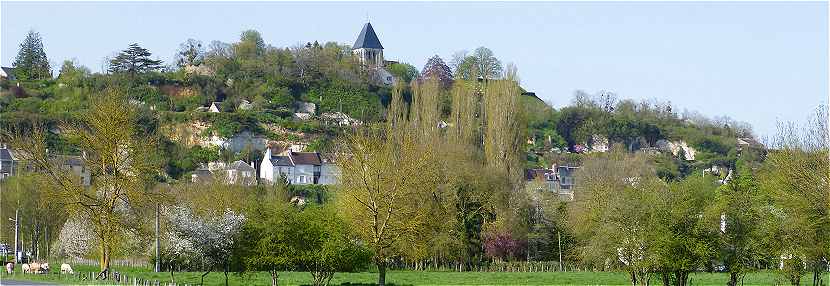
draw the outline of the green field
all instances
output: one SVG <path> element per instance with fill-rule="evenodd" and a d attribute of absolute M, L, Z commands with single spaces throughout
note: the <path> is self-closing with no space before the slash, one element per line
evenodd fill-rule
<path fill-rule="evenodd" d="M 387 276 L 387 283 L 391 285 L 630 285 L 627 274 L 618 272 L 441 272 L 390 271 Z M 17 274 L 10 276 L 3 273 L 0 278 L 5 279 L 37 281 L 49 281 L 59 284 L 75 285 L 80 284 L 112 284 L 112 282 L 101 283 L 79 280 L 75 276 L 52 273 L 46 275 L 20 274 L 19 268 Z M 337 273 L 330 284 L 337 285 L 374 284 L 378 275 L 369 271 L 359 273 Z M 230 285 L 270 285 L 270 278 L 267 273 L 260 272 L 241 275 L 229 274 Z M 786 285 L 781 277 L 772 272 L 756 272 L 748 275 L 744 280 L 744 285 Z M 114 270 L 128 275 L 153 280 L 158 280 L 163 283 L 170 282 L 170 273 L 153 273 L 144 268 L 119 267 Z M 698 273 L 691 275 L 691 285 L 725 285 L 729 274 L 721 273 Z M 280 272 L 280 285 L 306 285 L 311 283 L 311 274 L 304 272 Z M 191 285 L 198 284 L 201 273 L 193 272 L 176 272 L 175 277 L 178 285 Z M 205 285 L 224 285 L 224 274 L 213 272 L 205 277 Z M 75 266 L 77 272 L 86 272 L 97 271 L 96 266 Z M 807 284 L 811 281 L 811 277 L 805 276 L 802 281 Z M 661 283 L 655 279 L 651 281 L 655 286 Z"/>

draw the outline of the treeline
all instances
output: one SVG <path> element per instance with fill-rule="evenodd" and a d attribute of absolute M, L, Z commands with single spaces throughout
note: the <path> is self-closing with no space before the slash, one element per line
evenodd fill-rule
<path fill-rule="evenodd" d="M 661 141 L 678 143 L 683 141 L 695 150 L 694 160 L 675 154 L 665 152 L 654 158 L 658 165 L 657 172 L 663 180 L 679 180 L 694 172 L 716 166 L 733 169 L 738 158 L 737 138 L 758 143 L 748 124 L 723 117 L 711 120 L 696 113 L 686 111 L 680 112 L 669 102 L 662 102 L 655 100 L 646 100 L 638 102 L 628 99 L 619 100 L 616 94 L 604 91 L 594 94 L 578 91 L 574 95 L 570 105 L 557 110 L 550 108 L 545 105 L 528 105 L 528 115 L 529 137 L 533 139 L 528 159 L 528 166 L 549 166 L 553 163 L 565 163 L 574 162 L 578 165 L 583 156 L 559 155 L 568 152 L 582 153 L 594 146 L 607 144 L 608 148 L 616 143 L 629 152 L 635 152 L 655 149 Z"/>

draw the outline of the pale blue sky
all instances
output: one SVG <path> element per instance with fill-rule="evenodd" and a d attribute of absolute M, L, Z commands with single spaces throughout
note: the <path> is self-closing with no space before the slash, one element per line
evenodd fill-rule
<path fill-rule="evenodd" d="M 506 63 L 517 64 L 523 86 L 557 107 L 567 104 L 577 88 L 592 93 L 601 90 L 615 91 L 621 98 L 669 100 L 679 109 L 696 110 L 708 116 L 727 115 L 735 119 L 751 123 L 759 136 L 773 134 L 776 120 L 802 121 L 816 105 L 828 102 L 828 2 L 786 3 L 710 2 L 684 3 L 635 2 L 555 3 L 473 3 L 376 3 L 263 3 L 182 2 L 178 3 L 142 2 L 116 3 L 28 3 L 3 1 L 0 5 L 1 63 L 10 66 L 27 30 L 34 29 L 42 34 L 47 54 L 56 70 L 64 59 L 74 58 L 95 71 L 100 71 L 104 58 L 137 42 L 165 61 L 169 61 L 180 43 L 191 37 L 207 43 L 214 39 L 233 43 L 244 29 L 255 29 L 261 32 L 266 42 L 275 46 L 289 46 L 316 40 L 352 44 L 368 15 L 385 49 L 385 58 L 411 63 L 420 69 L 428 57 L 437 54 L 448 60 L 453 51 L 488 46 Z"/>

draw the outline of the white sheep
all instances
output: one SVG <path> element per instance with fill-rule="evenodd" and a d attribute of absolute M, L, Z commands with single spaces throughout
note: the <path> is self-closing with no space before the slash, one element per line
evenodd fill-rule
<path fill-rule="evenodd" d="M 65 273 L 74 274 L 74 272 L 72 268 L 69 264 L 63 263 L 61 266 L 61 274 L 67 274 Z"/>
<path fill-rule="evenodd" d="M 21 268 L 23 273 L 29 273 L 30 267 L 29 265 L 24 263 L 25 264 L 22 264 Z"/>
<path fill-rule="evenodd" d="M 49 273 L 50 269 L 49 264 L 47 263 L 42 263 L 41 266 L 42 273 L 47 274 Z"/>
<path fill-rule="evenodd" d="M 14 264 L 12 263 L 8 263 L 4 266 L 6 267 L 7 274 L 12 274 L 14 270 Z"/>
<path fill-rule="evenodd" d="M 34 262 L 29 265 L 29 272 L 32 273 L 37 274 L 41 273 L 41 266 L 39 263 L 35 262 Z"/>

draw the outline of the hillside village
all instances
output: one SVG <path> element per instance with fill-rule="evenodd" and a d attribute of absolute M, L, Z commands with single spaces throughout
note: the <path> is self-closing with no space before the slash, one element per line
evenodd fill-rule
<path fill-rule="evenodd" d="M 255 95 L 246 90 L 233 95 L 235 76 L 220 76 L 230 67 L 212 64 L 200 43 L 189 46 L 181 54 L 186 61 L 179 69 L 158 74 L 145 74 L 147 85 L 139 87 L 144 93 L 129 102 L 161 116 L 157 126 L 177 149 L 189 150 L 188 155 L 203 158 L 177 158 L 168 162 L 168 177 L 175 180 L 204 181 L 217 175 L 241 174 L 244 182 L 274 182 L 274 174 L 283 174 L 291 184 L 333 184 L 335 175 L 335 167 L 331 160 L 316 159 L 307 168 L 294 165 L 293 161 L 277 159 L 308 156 L 324 158 L 334 137 L 345 129 L 378 120 L 393 84 L 413 80 L 419 72 L 410 65 L 385 59 L 382 45 L 371 24 L 366 22 L 350 49 L 331 42 L 322 47 L 316 42 L 289 52 L 255 43 L 261 51 L 284 57 L 291 52 L 296 56 L 307 56 L 318 64 L 308 71 L 300 70 L 298 75 L 287 72 L 283 77 L 322 81 L 306 88 L 306 94 L 296 83 L 275 87 L 269 82 L 246 87 L 265 91 Z M 730 130 L 728 118 L 721 127 L 699 116 L 680 119 L 677 114 L 669 112 L 658 116 L 669 116 L 670 124 L 692 130 L 691 134 L 670 134 L 664 123 L 644 122 L 661 118 L 644 118 L 657 110 L 648 109 L 672 107 L 622 101 L 619 106 L 630 110 L 642 126 L 624 126 L 627 130 L 611 130 L 633 134 L 611 134 L 597 127 L 590 135 L 573 134 L 576 128 L 589 128 L 584 123 L 603 111 L 613 114 L 614 103 L 603 93 L 595 97 L 606 102 L 593 102 L 592 96 L 582 93 L 577 95 L 580 105 L 556 112 L 532 92 L 525 92 L 527 108 L 532 113 L 528 141 L 528 180 L 536 179 L 539 172 L 558 174 L 557 165 L 567 168 L 578 168 L 578 162 L 560 159 L 563 155 L 607 152 L 613 143 L 625 143 L 629 150 L 668 155 L 665 160 L 684 157 L 685 162 L 667 166 L 672 177 L 680 175 L 674 169 L 687 165 L 696 165 L 696 169 L 724 169 L 727 174 L 734 163 L 734 151 L 740 144 L 761 147 L 747 130 Z M 70 114 L 71 106 L 43 106 L 51 101 L 74 101 L 81 106 L 88 105 L 77 96 L 104 75 L 90 73 L 88 69 L 66 62 L 56 79 L 28 88 L 16 79 L 14 67 L 2 67 L 4 97 L 0 101 L 6 126 L 22 123 L 31 115 L 44 113 L 55 116 L 47 119 L 56 124 L 60 117 Z M 339 75 L 329 80 L 323 73 L 327 68 L 350 72 L 354 84 L 362 82 L 363 87 L 352 86 L 331 90 L 330 86 L 343 79 Z M 439 67 L 425 66 L 418 78 L 432 77 L 450 79 L 454 77 L 441 59 L 436 57 Z M 1 176 L 13 176 L 14 150 L 5 150 L 7 163 Z M 572 124 L 574 126 L 550 126 L 557 116 L 574 116 L 573 122 L 557 122 L 558 125 Z M 76 156 L 69 147 L 55 146 L 69 156 Z M 327 60 L 346 67 L 323 66 L 320 62 Z M 640 128 L 660 129 L 656 134 L 648 134 Z M 702 159 L 694 160 L 697 149 L 703 149 Z M 220 78 L 225 78 L 223 86 L 213 87 Z M 174 160 L 189 159 L 185 167 Z M 350 64 L 346 51 L 357 60 Z M 299 68 L 303 59 L 298 57 L 295 61 Z M 318 73 L 316 79 L 303 73 Z M 253 172 L 242 166 L 254 167 Z M 693 145 L 684 140 L 696 140 Z M 238 180 L 223 178 L 232 183 Z M 338 50 L 340 54 L 328 55 Z"/>
<path fill-rule="evenodd" d="M 396 51 L 386 51 L 371 23 L 364 23 L 353 44 L 314 41 L 291 47 L 276 47 L 264 42 L 261 32 L 246 29 L 235 43 L 189 39 L 180 44 L 174 63 L 164 63 L 136 42 L 109 59 L 107 71 L 95 72 L 69 59 L 52 72 L 39 34 L 32 30 L 23 42 L 14 67 L 0 68 L 0 186 L 4 187 L 1 215 L 16 218 L 23 211 L 22 225 L 0 228 L 0 244 L 15 244 L 13 263 L 47 261 L 54 257 L 79 262 L 98 257 L 101 273 L 81 279 L 108 279 L 117 262 L 138 261 L 160 272 L 223 272 L 267 271 L 276 286 L 280 271 L 310 271 L 317 285 L 326 285 L 335 272 L 376 271 L 382 286 L 387 270 L 508 272 L 517 271 L 624 271 L 635 285 L 653 273 L 665 281 L 687 281 L 689 273 L 740 270 L 727 254 L 734 250 L 727 229 L 738 222 L 765 228 L 757 219 L 776 219 L 774 201 L 787 198 L 755 181 L 793 179 L 776 171 L 790 166 L 786 158 L 819 154 L 763 145 L 748 124 L 725 117 L 709 118 L 662 100 L 633 101 L 609 91 L 575 91 L 573 95 L 539 95 L 519 85 L 517 67 L 502 62 L 489 48 L 479 47 L 446 61 L 437 55 L 425 60 L 424 67 L 393 60 Z M 767 249 L 746 260 L 758 269 L 782 269 L 801 263 L 801 249 L 772 247 L 784 239 L 771 239 L 756 243 Z M 571 102 L 556 109 L 541 98 Z M 812 235 L 803 245 L 820 245 L 826 240 Z M 690 257 L 688 265 L 671 264 L 673 257 Z M 320 271 L 318 264 L 345 261 Z M 805 188 L 823 188 L 820 182 Z"/>

